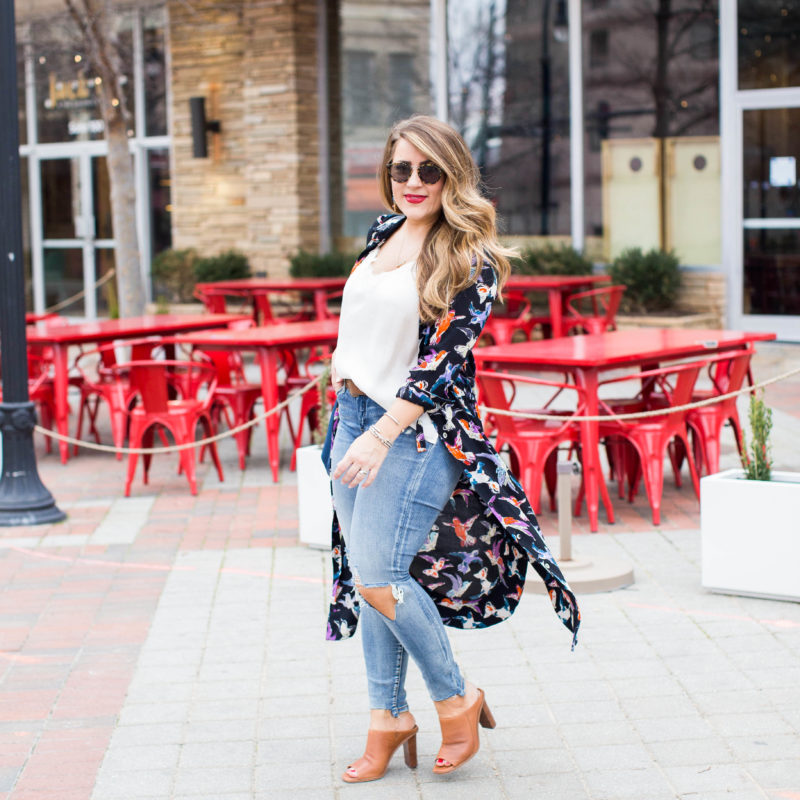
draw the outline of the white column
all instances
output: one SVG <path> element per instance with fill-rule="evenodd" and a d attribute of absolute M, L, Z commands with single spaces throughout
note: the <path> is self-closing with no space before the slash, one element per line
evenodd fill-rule
<path fill-rule="evenodd" d="M 38 134 L 35 77 L 32 45 L 28 43 L 25 47 L 25 92 L 28 154 L 27 158 L 28 176 L 28 193 L 31 251 L 31 263 L 34 311 L 41 314 L 45 309 L 45 291 L 44 282 L 41 174 L 36 145 Z M 29 40 L 31 36 L 25 36 Z"/>
<path fill-rule="evenodd" d="M 431 0 L 431 50 L 432 80 L 434 91 L 435 115 L 438 119 L 447 122 L 449 117 L 449 97 L 447 55 L 447 0 Z"/>
<path fill-rule="evenodd" d="M 327 253 L 332 249 L 330 193 L 331 161 L 329 144 L 330 130 L 330 114 L 328 92 L 329 63 L 328 42 L 328 13 L 326 0 L 317 0 L 317 59 L 318 63 L 317 76 L 319 163 L 319 253 Z"/>
<path fill-rule="evenodd" d="M 743 259 L 742 200 L 741 110 L 737 105 L 738 36 L 736 3 L 722 1 L 719 6 L 720 124 L 721 190 L 721 246 L 722 268 L 726 277 L 726 326 L 732 327 L 742 318 L 742 263 Z"/>
<path fill-rule="evenodd" d="M 583 78 L 582 71 L 582 25 L 581 0 L 569 0 L 568 4 L 570 115 L 570 185 L 571 229 L 572 247 L 582 253 L 585 247 L 584 144 Z"/>

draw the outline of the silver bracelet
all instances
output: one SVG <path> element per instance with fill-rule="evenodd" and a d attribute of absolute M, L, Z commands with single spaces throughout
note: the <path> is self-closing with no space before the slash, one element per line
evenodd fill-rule
<path fill-rule="evenodd" d="M 388 449 L 392 447 L 392 442 L 391 442 L 379 432 L 375 425 L 371 425 L 368 430 L 374 437 L 380 441 L 382 445 Z"/>
<path fill-rule="evenodd" d="M 388 418 L 396 424 L 401 430 L 401 431 L 405 429 L 403 427 L 400 423 L 392 414 L 388 412 L 384 412 L 384 416 L 388 417 Z"/>

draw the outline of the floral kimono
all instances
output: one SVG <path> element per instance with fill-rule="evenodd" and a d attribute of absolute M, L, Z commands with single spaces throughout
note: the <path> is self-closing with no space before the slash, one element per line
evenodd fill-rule
<path fill-rule="evenodd" d="M 572 633 L 575 647 L 580 616 L 576 599 L 544 541 L 536 518 L 521 486 L 486 437 L 478 414 L 475 392 L 475 365 L 472 353 L 498 292 L 495 271 L 485 263 L 473 283 L 456 295 L 447 313 L 434 323 L 420 324 L 419 362 L 396 396 L 425 408 L 447 450 L 464 465 L 457 486 L 411 565 L 411 574 L 432 597 L 445 625 L 463 629 L 486 627 L 511 617 L 522 595 L 527 568 L 530 563 L 545 584 L 557 615 Z M 334 513 L 332 536 L 333 585 L 326 638 L 333 640 L 348 638 L 355 631 L 360 610 L 344 542 Z M 366 245 L 354 268 L 406 220 L 402 215 L 383 215 L 371 226 Z M 338 411 L 334 409 L 328 438 L 332 441 L 338 421 Z M 417 450 L 425 450 L 425 440 L 418 422 L 417 427 Z"/>

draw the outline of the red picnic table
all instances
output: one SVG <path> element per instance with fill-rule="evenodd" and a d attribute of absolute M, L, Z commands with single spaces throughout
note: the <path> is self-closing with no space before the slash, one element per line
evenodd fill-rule
<path fill-rule="evenodd" d="M 281 351 L 319 345 L 335 345 L 338 334 L 338 318 L 323 320 L 275 324 L 245 329 L 194 332 L 175 338 L 182 343 L 205 349 L 231 349 L 252 350 L 256 352 L 261 371 L 262 397 L 265 411 L 273 408 L 279 403 L 279 391 L 277 375 Z M 273 480 L 277 483 L 279 466 L 279 415 L 273 414 L 265 419 L 268 454 Z"/>
<path fill-rule="evenodd" d="M 312 293 L 315 315 L 318 320 L 328 319 L 332 316 L 327 305 L 329 293 L 343 289 L 347 277 L 275 278 L 254 278 L 198 283 L 195 288 L 195 295 L 204 302 L 210 311 L 224 311 L 225 296 L 238 296 L 247 298 L 252 302 L 255 314 L 258 309 L 258 299 L 274 293 L 303 292 Z"/>
<path fill-rule="evenodd" d="M 567 298 L 575 292 L 592 288 L 598 284 L 609 283 L 611 279 L 609 275 L 522 275 L 511 273 L 505 285 L 506 289 L 522 292 L 538 291 L 547 293 L 552 338 L 565 336 L 567 332 L 563 322 Z"/>
<path fill-rule="evenodd" d="M 57 432 L 68 436 L 68 351 L 69 347 L 159 335 L 169 335 L 198 329 L 226 327 L 231 322 L 249 319 L 247 315 L 237 314 L 204 314 L 180 314 L 148 315 L 137 317 L 94 321 L 75 324 L 66 324 L 61 320 L 39 322 L 26 328 L 27 343 L 31 345 L 50 346 L 53 350 L 54 372 L 55 420 Z M 58 441 L 62 464 L 68 461 L 69 448 L 66 442 Z"/>
<path fill-rule="evenodd" d="M 665 362 L 712 355 L 718 352 L 745 348 L 753 342 L 775 340 L 776 334 L 768 333 L 715 330 L 643 328 L 589 335 L 581 335 L 477 348 L 473 351 L 478 367 L 497 368 L 511 368 L 571 374 L 576 385 L 583 387 L 586 401 L 586 416 L 598 416 L 598 384 L 601 371 L 640 366 L 645 369 L 654 368 Z M 591 531 L 598 530 L 598 519 L 600 486 L 603 479 L 599 457 L 598 421 L 580 422 L 585 492 Z M 613 510 L 609 504 L 607 510 L 609 522 L 614 523 Z"/>

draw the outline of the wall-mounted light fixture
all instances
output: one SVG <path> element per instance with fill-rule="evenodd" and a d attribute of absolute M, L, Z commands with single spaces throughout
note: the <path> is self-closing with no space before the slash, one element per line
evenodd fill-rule
<path fill-rule="evenodd" d="M 191 97 L 189 100 L 190 106 L 192 135 L 193 153 L 193 158 L 207 158 L 208 154 L 207 133 L 220 133 L 221 129 L 221 124 L 219 120 L 207 120 L 205 109 L 205 97 Z"/>

